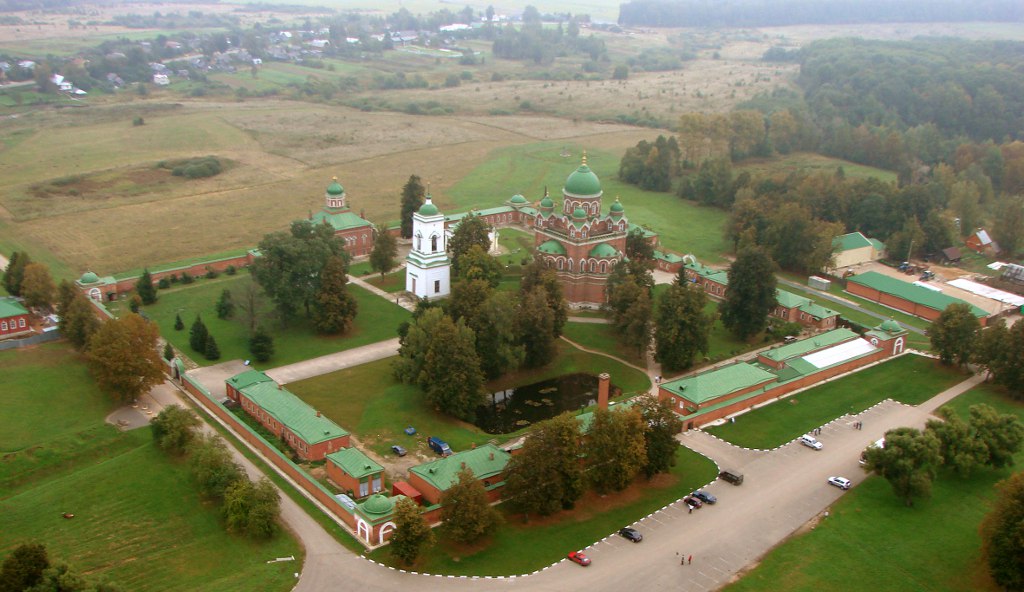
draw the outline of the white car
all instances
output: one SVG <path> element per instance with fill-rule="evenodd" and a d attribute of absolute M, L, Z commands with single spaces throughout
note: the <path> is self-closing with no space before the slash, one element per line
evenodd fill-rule
<path fill-rule="evenodd" d="M 815 450 L 820 450 L 823 448 L 823 444 L 810 435 L 804 435 L 799 438 L 799 440 L 802 444 Z"/>
<path fill-rule="evenodd" d="M 850 480 L 842 477 L 834 476 L 830 476 L 827 481 L 830 484 L 844 490 L 848 490 L 852 484 Z"/>

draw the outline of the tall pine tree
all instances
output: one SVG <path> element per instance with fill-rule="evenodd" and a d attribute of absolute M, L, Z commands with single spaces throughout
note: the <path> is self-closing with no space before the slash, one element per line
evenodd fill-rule
<path fill-rule="evenodd" d="M 198 314 L 190 329 L 190 338 L 189 343 L 192 350 L 200 353 L 204 353 L 206 349 L 208 331 L 199 314 Z"/>
<path fill-rule="evenodd" d="M 157 291 L 150 273 L 146 268 L 135 284 L 136 292 L 140 297 L 144 305 L 151 305 L 157 301 Z"/>
<path fill-rule="evenodd" d="M 412 238 L 412 229 L 413 225 L 412 216 L 424 203 L 425 190 L 418 175 L 411 175 L 408 181 L 403 187 L 401 201 L 401 234 L 402 238 L 408 239 Z"/>

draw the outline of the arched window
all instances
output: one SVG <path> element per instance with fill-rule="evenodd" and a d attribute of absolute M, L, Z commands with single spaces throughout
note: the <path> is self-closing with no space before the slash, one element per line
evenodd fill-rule
<path fill-rule="evenodd" d="M 590 271 L 592 272 L 596 272 L 597 270 L 597 261 L 592 259 L 590 262 Z"/>
<path fill-rule="evenodd" d="M 416 240 L 417 238 L 416 250 L 418 251 L 422 251 L 422 235 L 417 234 Z"/>
<path fill-rule="evenodd" d="M 563 268 L 563 259 L 559 258 L 557 262 L 557 266 L 558 270 L 562 270 Z"/>
<path fill-rule="evenodd" d="M 570 257 L 570 259 L 568 259 L 568 271 L 573 271 L 573 261 Z"/>
<path fill-rule="evenodd" d="M 437 235 L 433 235 L 431 238 L 431 247 L 432 253 L 436 253 L 438 250 L 437 239 L 438 239 Z"/>
<path fill-rule="evenodd" d="M 603 275 L 603 273 L 607 273 L 607 262 L 603 260 L 600 264 L 600 271 Z"/>

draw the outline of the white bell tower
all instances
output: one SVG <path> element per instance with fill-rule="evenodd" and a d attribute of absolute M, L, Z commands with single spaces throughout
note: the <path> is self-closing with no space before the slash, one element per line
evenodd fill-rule
<path fill-rule="evenodd" d="M 412 247 L 407 257 L 406 278 L 406 291 L 413 294 L 418 298 L 436 299 L 446 297 L 450 294 L 450 260 L 447 255 L 444 216 L 433 203 L 429 191 L 425 197 L 425 202 L 413 216 L 413 228 Z"/>

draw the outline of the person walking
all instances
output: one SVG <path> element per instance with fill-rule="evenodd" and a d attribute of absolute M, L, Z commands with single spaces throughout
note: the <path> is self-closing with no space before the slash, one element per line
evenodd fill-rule
<path fill-rule="evenodd" d="M 688 558 L 688 564 L 692 564 L 692 555 L 689 555 Z"/>
<path fill-rule="evenodd" d="M 686 565 L 686 558 L 684 554 L 681 558 L 681 565 Z"/>
<path fill-rule="evenodd" d="M 688 509 L 688 513 L 692 515 L 693 507 L 691 504 L 687 504 Z"/>

